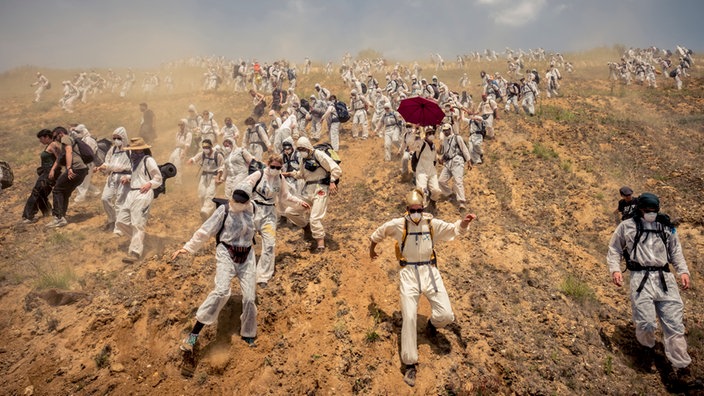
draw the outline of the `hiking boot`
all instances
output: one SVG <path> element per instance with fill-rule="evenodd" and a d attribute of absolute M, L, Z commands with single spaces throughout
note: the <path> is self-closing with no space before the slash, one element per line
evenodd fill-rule
<path fill-rule="evenodd" d="M 695 384 L 695 378 L 692 376 L 690 367 L 688 366 L 683 368 L 673 369 L 675 373 L 677 380 L 681 386 L 689 387 Z"/>
<path fill-rule="evenodd" d="M 429 339 L 434 339 L 438 334 L 437 328 L 433 325 L 430 319 L 428 319 L 427 325 L 425 330 L 426 334 Z"/>
<path fill-rule="evenodd" d="M 140 256 L 138 254 L 134 252 L 130 252 L 129 254 L 122 259 L 122 262 L 128 264 L 132 264 L 136 262 L 140 259 Z"/>
<path fill-rule="evenodd" d="M 115 226 L 115 222 L 107 222 L 102 228 L 102 230 L 107 232 L 111 232 L 113 231 Z"/>
<path fill-rule="evenodd" d="M 182 340 L 182 342 L 180 346 L 180 350 L 186 352 L 191 353 L 194 351 L 196 343 L 198 338 L 198 334 L 190 333 L 186 338 Z"/>
<path fill-rule="evenodd" d="M 413 387 L 415 384 L 416 375 L 417 371 L 416 369 L 416 365 L 406 365 L 406 369 L 403 380 L 406 383 L 410 386 Z"/>
<path fill-rule="evenodd" d="M 54 218 L 51 222 L 46 225 L 46 228 L 57 228 L 66 226 L 68 224 L 66 219 L 64 218 L 66 217 L 57 218 L 59 217 L 54 217 Z"/>
<path fill-rule="evenodd" d="M 36 218 L 23 218 L 21 222 L 23 224 L 32 224 L 37 222 L 39 220 Z"/>
<path fill-rule="evenodd" d="M 458 207 L 459 211 L 465 211 L 467 208 L 465 204 L 464 203 L 460 203 Z"/>
<path fill-rule="evenodd" d="M 241 339 L 247 343 L 249 347 L 256 347 L 255 341 L 255 337 L 246 337 L 242 336 Z"/>
<path fill-rule="evenodd" d="M 259 288 L 264 289 L 267 287 L 267 282 L 258 282 L 257 285 Z"/>
<path fill-rule="evenodd" d="M 307 225 L 303 227 L 304 234 L 304 238 L 309 239 L 313 239 L 312 232 L 311 227 L 310 229 L 310 224 L 307 224 Z"/>

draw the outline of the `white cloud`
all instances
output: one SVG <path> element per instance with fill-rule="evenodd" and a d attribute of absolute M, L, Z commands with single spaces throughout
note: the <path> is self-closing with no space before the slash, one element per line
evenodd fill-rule
<path fill-rule="evenodd" d="M 512 27 L 520 27 L 536 20 L 540 13 L 546 6 L 547 0 L 521 0 L 517 2 L 501 0 L 477 0 L 477 4 L 487 5 L 493 8 L 491 15 L 495 22 L 500 25 L 504 25 Z"/>

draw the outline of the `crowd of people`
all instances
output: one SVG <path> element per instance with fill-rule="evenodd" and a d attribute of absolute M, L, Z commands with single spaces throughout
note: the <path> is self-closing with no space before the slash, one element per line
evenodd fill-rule
<path fill-rule="evenodd" d="M 202 328 L 215 322 L 231 292 L 231 280 L 237 275 L 242 293 L 241 339 L 254 347 L 257 335 L 256 288 L 266 288 L 275 273 L 276 229 L 285 222 L 302 229 L 316 253 L 326 251 L 324 223 L 330 197 L 335 197 L 343 170 L 340 164 L 341 139 L 349 144 L 370 138 L 378 139 L 384 162 L 399 168 L 402 181 L 413 181 L 414 189 L 406 197 L 406 214 L 381 226 L 371 235 L 370 258 L 376 258 L 375 246 L 388 236 L 398 242 L 403 322 L 401 348 L 405 382 L 414 386 L 418 356 L 416 344 L 416 314 L 419 295 L 427 295 L 433 310 L 425 329 L 431 336 L 455 319 L 436 264 L 432 243 L 451 240 L 465 231 L 476 215 L 467 213 L 467 197 L 464 188 L 465 171 L 485 162 L 484 143 L 499 136 L 500 104 L 506 114 L 523 112 L 530 117 L 536 115 L 535 104 L 543 91 L 546 98 L 560 97 L 561 67 L 573 70 L 560 54 L 546 55 L 544 51 L 516 52 L 507 49 L 509 80 L 499 72 L 480 72 L 480 99 L 476 104 L 466 89 L 470 79 L 464 74 L 454 90 L 435 75 L 425 79 L 418 64 L 382 69 L 384 63 L 345 57 L 339 74 L 345 90 L 337 93 L 319 83 L 309 85 L 311 96 L 298 95 L 297 66 L 281 60 L 270 64 L 213 58 L 199 63 L 205 68 L 203 90 L 215 90 L 223 83 L 252 97 L 251 113 L 243 122 L 245 129 L 241 132 L 231 116 L 224 117 L 222 127 L 210 110 L 199 111 L 192 103 L 177 124 L 169 161 L 178 171 L 188 166 L 197 168 L 199 211 L 203 222 L 190 240 L 172 255 L 172 260 L 182 254 L 195 253 L 211 238 L 216 238 L 215 256 L 217 264 L 215 287 L 196 312 L 195 325 L 180 346 L 184 352 L 193 352 Z M 78 202 L 100 194 L 106 216 L 105 231 L 132 238 L 123 261 L 131 265 L 141 259 L 148 213 L 164 177 L 152 154 L 150 142 L 155 140 L 154 114 L 144 102 L 140 106 L 143 116 L 138 137 L 129 138 L 125 127 L 117 127 L 100 166 L 82 157 L 79 140 L 100 151 L 84 124 L 39 131 L 37 137 L 43 145 L 37 179 L 23 213 L 23 223 L 34 223 L 39 211 L 52 218 L 46 228 L 65 227 L 69 198 L 76 189 Z M 638 247 L 655 249 L 649 253 L 640 251 L 644 277 L 632 276 L 632 291 L 641 286 L 650 271 L 659 271 L 676 254 L 675 267 L 686 289 L 689 285 L 688 271 L 675 234 L 665 244 L 669 254 L 662 260 L 663 248 L 653 246 L 653 239 Z M 657 309 L 657 314 L 680 320 L 666 329 L 665 352 L 677 370 L 689 366 L 681 321 L 681 301 L 671 309 Z M 114 89 L 118 80 L 97 78 L 92 74 L 78 76 L 79 82 L 64 81 L 63 108 L 70 112 L 76 99 L 84 100 L 99 89 Z M 632 238 L 638 229 L 624 217 L 611 241 L 608 261 L 615 285 L 623 284 L 618 264 L 627 249 L 634 249 Z M 407 121 L 399 111 L 401 102 L 418 96 L 436 103 L 444 117 L 434 125 L 424 126 Z M 645 305 L 661 298 L 658 290 L 648 289 L 649 297 L 633 296 L 638 341 L 652 349 L 655 312 Z M 628 209 L 635 219 L 652 217 L 646 214 L 659 211 L 659 202 L 643 196 L 632 203 L 627 199 L 618 213 Z M 456 223 L 447 223 L 435 218 L 438 200 L 453 200 L 462 216 Z M 549 63 L 544 75 L 524 67 L 524 57 Z M 34 101 L 38 101 L 50 82 L 38 72 Z M 94 171 L 107 176 L 102 193 L 89 182 Z M 132 72 L 122 82 L 120 96 L 128 95 L 135 76 Z M 258 261 L 251 243 L 256 234 L 263 241 Z M 440 55 L 432 56 L 438 71 L 445 67 Z M 160 84 L 155 74 L 149 75 L 151 90 Z M 224 184 L 225 199 L 215 198 L 220 184 Z M 486 51 L 486 58 L 497 62 L 497 53 Z M 305 60 L 303 75 L 310 73 L 310 60 Z M 173 180 L 178 185 L 184 184 L 181 172 Z M 632 58 L 643 62 L 643 52 L 634 53 Z M 629 188 L 620 190 L 624 198 L 633 194 Z M 458 56 L 458 66 L 472 59 Z M 382 84 L 374 76 L 384 69 Z M 349 118 L 351 126 L 343 132 L 342 126 Z M 668 279 L 668 286 L 676 291 L 678 287 Z"/>
<path fill-rule="evenodd" d="M 619 82 L 625 85 L 637 84 L 657 89 L 657 80 L 660 75 L 666 78 L 672 78 L 677 91 L 683 88 L 683 78 L 690 76 L 688 71 L 694 64 L 691 49 L 677 45 L 675 51 L 650 47 L 643 49 L 630 48 L 623 53 L 619 62 L 608 62 L 609 72 L 609 79 L 613 82 Z"/>

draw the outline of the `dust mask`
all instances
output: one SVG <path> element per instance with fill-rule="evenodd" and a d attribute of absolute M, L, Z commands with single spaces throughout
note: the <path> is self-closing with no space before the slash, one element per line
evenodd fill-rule
<path fill-rule="evenodd" d="M 306 159 L 310 156 L 309 155 L 308 151 L 299 151 L 299 154 L 300 158 L 305 159 Z"/>
<path fill-rule="evenodd" d="M 113 139 L 113 145 L 116 147 L 122 147 L 123 143 L 124 142 L 120 139 Z"/>
<path fill-rule="evenodd" d="M 647 213 L 644 213 L 643 216 L 644 221 L 651 223 L 655 221 L 657 217 L 657 212 L 651 212 Z"/>
<path fill-rule="evenodd" d="M 422 218 L 422 213 L 411 213 L 409 216 L 411 220 L 412 221 L 417 224 Z"/>

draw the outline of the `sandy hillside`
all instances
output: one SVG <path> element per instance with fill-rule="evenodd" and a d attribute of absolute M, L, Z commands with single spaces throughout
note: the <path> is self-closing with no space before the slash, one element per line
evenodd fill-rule
<path fill-rule="evenodd" d="M 683 91 L 674 91 L 671 81 L 661 81 L 657 90 L 608 84 L 605 61 L 584 58 L 575 63 L 578 71 L 563 78 L 562 98 L 540 100 L 536 118 L 500 112 L 496 139 L 485 144 L 486 162 L 467 173 L 465 180 L 470 210 L 479 216 L 468 235 L 437 247 L 441 271 L 457 320 L 432 341 L 423 333 L 430 310 L 426 299 L 421 299 L 418 322 L 420 365 L 415 389 L 403 383 L 399 355 L 401 322 L 396 264 L 391 240 L 380 244 L 381 257 L 373 262 L 368 258 L 368 237 L 378 225 L 403 213 L 402 197 L 412 186 L 400 180 L 399 165 L 383 162 L 382 140 L 351 141 L 350 124 L 343 125 L 341 151 L 343 174 L 339 195 L 332 199 L 325 219 L 327 251 L 317 255 L 301 230 L 286 226 L 278 230 L 276 275 L 267 288 L 258 290 L 258 347 L 249 349 L 239 338 L 240 297 L 237 285 L 217 324 L 203 330 L 192 376 L 184 376 L 179 341 L 191 327 L 194 313 L 211 288 L 214 275 L 214 240 L 196 255 L 167 261 L 200 225 L 194 168 L 184 169 L 185 186 L 173 186 L 153 204 L 143 260 L 131 267 L 120 262 L 129 242 L 100 230 L 106 219 L 98 197 L 69 207 L 67 228 L 45 230 L 46 219 L 28 226 L 19 225 L 22 208 L 33 183 L 40 147 L 34 135 L 40 128 L 84 122 L 95 136 L 106 137 L 120 124 L 135 132 L 140 118 L 138 103 L 145 100 L 156 113 L 158 133 L 153 152 L 160 163 L 167 161 L 178 119 L 184 117 L 189 104 L 212 111 L 219 122 L 231 115 L 242 132 L 251 104 L 247 96 L 225 92 L 205 94 L 190 88 L 199 71 L 182 69 L 175 94 L 122 99 L 106 94 L 66 115 L 55 104 L 60 93 L 57 85 L 70 71 L 46 72 L 56 85 L 39 104 L 31 104 L 33 68 L 23 68 L 0 75 L 4 115 L 0 122 L 0 159 L 12 162 L 17 183 L 0 196 L 0 373 L 0 393 L 12 395 L 113 394 L 155 395 L 230 394 L 508 395 L 635 394 L 703 394 L 704 390 L 678 388 L 667 379 L 668 365 L 660 351 L 654 373 L 640 368 L 627 290 L 612 286 L 605 264 L 606 245 L 615 225 L 612 215 L 621 185 L 628 184 L 637 192 L 651 191 L 661 195 L 663 210 L 681 221 L 678 229 L 694 287 L 682 294 L 694 374 L 704 378 L 704 262 L 699 254 L 704 251 L 704 81 L 700 59 Z M 336 77 L 317 73 L 299 77 L 299 96 L 310 95 L 314 82 L 321 82 L 348 102 L 347 91 Z M 438 217 L 450 221 L 460 217 L 452 200 L 439 203 Z M 478 98 L 478 70 L 495 66 L 470 64 L 467 70 L 472 80 L 471 94 Z M 455 89 L 461 70 L 448 70 L 435 73 Z"/>

